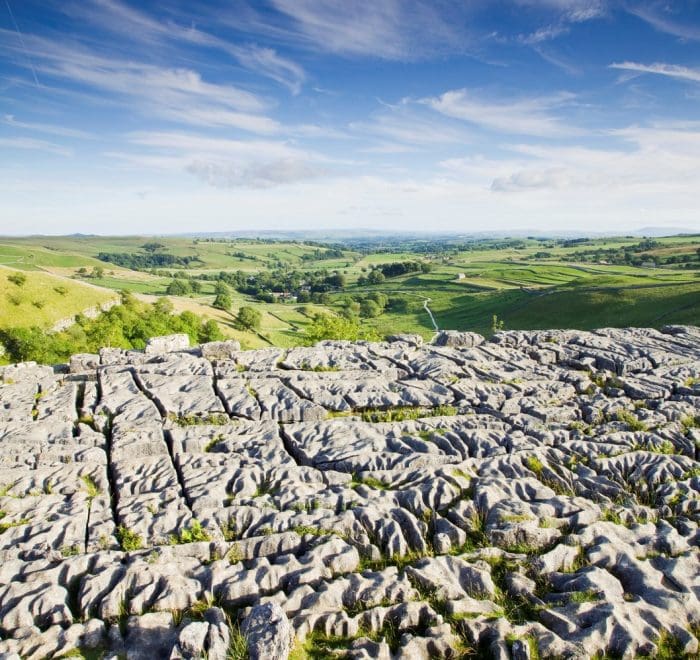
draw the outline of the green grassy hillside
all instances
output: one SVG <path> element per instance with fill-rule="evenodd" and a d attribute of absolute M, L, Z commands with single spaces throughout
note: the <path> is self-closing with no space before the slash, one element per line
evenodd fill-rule
<path fill-rule="evenodd" d="M 69 318 L 87 309 L 117 298 L 114 292 L 48 274 L 33 271 L 25 272 L 0 266 L 0 328 L 22 327 L 35 325 L 44 328 L 49 328 L 62 319 Z"/>

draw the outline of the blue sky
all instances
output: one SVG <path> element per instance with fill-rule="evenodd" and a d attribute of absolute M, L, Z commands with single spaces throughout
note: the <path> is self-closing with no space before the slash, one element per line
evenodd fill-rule
<path fill-rule="evenodd" d="M 271 229 L 356 228 L 456 231 L 523 230 L 623 231 L 650 226 L 700 228 L 700 1 L 608 0 L 215 0 L 211 2 L 107 0 L 0 0 L 0 233 L 150 233 Z"/>

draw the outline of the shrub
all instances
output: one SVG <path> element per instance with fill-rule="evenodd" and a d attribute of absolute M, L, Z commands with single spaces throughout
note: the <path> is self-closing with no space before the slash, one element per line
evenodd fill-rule
<path fill-rule="evenodd" d="M 8 281 L 14 284 L 19 287 L 22 287 L 26 282 L 27 278 L 24 273 L 17 272 L 7 276 Z"/>
<path fill-rule="evenodd" d="M 200 521 L 194 519 L 189 527 L 186 527 L 180 531 L 178 535 L 171 535 L 170 540 L 172 544 L 182 544 L 212 540 L 207 532 L 202 527 Z"/>
<path fill-rule="evenodd" d="M 227 293 L 218 293 L 215 298 L 213 305 L 216 308 L 221 309 L 225 311 L 229 311 L 232 305 L 232 301 L 230 295 Z"/>
<path fill-rule="evenodd" d="M 144 548 L 144 542 L 141 536 L 137 533 L 129 529 L 123 525 L 120 525 L 116 531 L 117 538 L 121 546 L 124 551 L 135 551 Z"/>

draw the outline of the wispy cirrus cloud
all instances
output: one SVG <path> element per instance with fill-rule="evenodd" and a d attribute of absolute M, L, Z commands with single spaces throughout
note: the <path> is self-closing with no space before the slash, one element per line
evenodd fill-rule
<path fill-rule="evenodd" d="M 81 130 L 63 126 L 38 122 L 32 122 L 17 120 L 14 115 L 6 114 L 0 119 L 0 123 L 14 128 L 21 129 L 54 135 L 62 137 L 85 139 L 93 139 L 96 137 L 94 134 Z"/>
<path fill-rule="evenodd" d="M 199 100 L 205 103 L 234 108 L 240 111 L 256 112 L 265 109 L 269 104 L 256 95 L 235 86 L 206 82 L 198 72 L 187 68 L 169 68 L 134 60 L 107 56 L 79 46 L 59 44 L 48 38 L 25 34 L 25 43 L 34 58 L 36 68 L 46 74 L 78 84 L 121 95 L 149 101 L 154 107 Z M 11 32 L 0 29 L 0 50 L 16 52 L 18 47 Z"/>
<path fill-rule="evenodd" d="M 655 74 L 695 82 L 700 82 L 700 69 L 678 65 L 662 63 L 643 64 L 637 62 L 625 61 L 627 62 L 611 63 L 608 68 L 632 72 L 639 74 Z"/>
<path fill-rule="evenodd" d="M 419 114 L 409 106 L 414 105 L 411 100 L 407 99 L 397 105 L 387 107 L 367 120 L 351 122 L 349 128 L 354 135 L 364 138 L 379 139 L 382 143 L 370 147 L 369 150 L 383 153 L 400 152 L 449 144 L 464 144 L 469 142 L 468 131 L 447 119 L 440 121 L 434 116 L 426 116 L 425 111 Z"/>
<path fill-rule="evenodd" d="M 380 3 L 373 0 L 355 0 L 351 2 L 338 2 L 334 0 L 270 0 L 270 5 L 287 21 L 279 21 L 271 30 L 269 25 L 265 31 L 313 49 L 345 56 L 368 56 L 391 60 L 414 60 L 441 53 L 468 51 L 472 42 L 468 17 L 474 12 L 467 3 L 461 5 L 440 0 L 384 0 Z"/>
<path fill-rule="evenodd" d="M 280 133 L 283 127 L 264 113 L 273 105 L 260 96 L 230 84 L 213 83 L 204 79 L 199 72 L 186 68 L 168 68 L 138 61 L 105 56 L 85 48 L 69 45 L 59 45 L 48 39 L 32 35 L 25 35 L 25 43 L 33 55 L 35 66 L 43 75 L 70 83 L 76 94 L 92 94 L 97 102 L 126 105 L 138 108 L 142 114 L 181 123 L 202 126 L 227 127 L 260 134 Z M 9 38 L 0 47 L 11 52 L 14 47 Z M 7 31 L 0 30 L 0 38 Z"/>
<path fill-rule="evenodd" d="M 156 43 L 176 43 L 218 50 L 231 56 L 240 66 L 262 76 L 267 77 L 283 85 L 295 94 L 299 93 L 306 76 L 302 67 L 269 47 L 263 47 L 253 43 L 238 43 L 215 36 L 192 25 L 184 25 L 173 19 L 167 20 L 157 20 L 146 13 L 119 0 L 89 0 L 78 4 L 69 3 L 63 4 L 63 11 L 82 21 L 86 21 L 103 30 L 117 34 L 125 40 L 139 43 L 149 49 Z"/>
<path fill-rule="evenodd" d="M 501 100 L 491 100 L 472 90 L 460 89 L 446 92 L 439 96 L 422 99 L 421 103 L 446 116 L 466 121 L 492 131 L 508 134 L 518 134 L 542 137 L 562 137 L 580 134 L 581 129 L 570 124 L 556 114 L 557 110 L 570 103 L 576 98 L 573 94 L 564 92 L 549 96 Z"/>
<path fill-rule="evenodd" d="M 700 40 L 700 25 L 689 22 L 686 16 L 679 19 L 677 14 L 682 8 L 683 2 L 670 3 L 666 2 L 637 2 L 635 3 L 626 3 L 624 7 L 626 11 L 644 21 L 658 31 L 686 40 L 695 41 Z"/>
<path fill-rule="evenodd" d="M 61 145 L 46 141 L 32 138 L 20 137 L 9 137 L 5 138 L 0 138 L 0 147 L 11 149 L 16 149 L 47 152 L 56 155 L 67 157 L 73 155 L 73 151 Z"/>

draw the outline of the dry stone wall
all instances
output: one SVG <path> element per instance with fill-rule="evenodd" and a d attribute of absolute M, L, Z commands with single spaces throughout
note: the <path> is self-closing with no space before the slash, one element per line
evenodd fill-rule
<path fill-rule="evenodd" d="M 240 351 L 235 341 L 188 348 L 184 337 L 158 338 L 144 352 L 103 349 L 99 355 L 78 355 L 61 368 L 24 364 L 2 367 L 0 391 L 0 658 L 46 658 L 78 653 L 113 658 L 228 658 L 245 645 L 250 658 L 323 657 L 378 658 L 578 658 L 697 653 L 700 621 L 700 497 L 700 329 L 676 326 L 663 329 L 501 332 L 488 342 L 474 333 L 442 333 L 429 346 L 416 336 L 397 336 L 384 343 L 325 342 L 309 348 Z"/>

